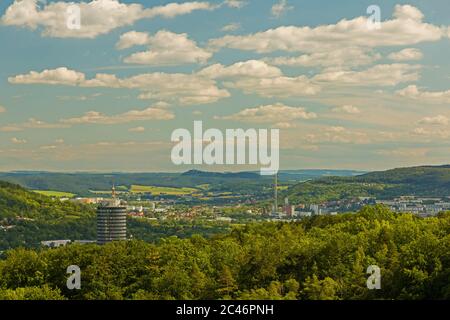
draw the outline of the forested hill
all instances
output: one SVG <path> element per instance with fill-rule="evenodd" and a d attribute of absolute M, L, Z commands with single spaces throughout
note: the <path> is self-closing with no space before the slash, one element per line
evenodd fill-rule
<path fill-rule="evenodd" d="M 361 196 L 373 196 L 379 198 L 390 198 L 403 195 L 423 196 L 432 197 L 443 197 L 450 196 L 450 165 L 443 166 L 425 166 L 405 168 L 400 168 L 378 172 L 374 172 L 352 177 L 327 177 L 315 180 L 297 184 L 289 189 L 284 196 L 288 196 L 293 201 L 311 202 L 336 200 Z"/>
<path fill-rule="evenodd" d="M 62 202 L 27 190 L 17 185 L 0 181 L 0 253 L 10 248 L 21 247 L 38 247 L 41 241 L 45 240 L 60 239 L 74 239 L 78 240 L 87 239 L 95 239 L 95 214 L 93 208 L 84 206 L 76 205 L 69 202 Z"/>
<path fill-rule="evenodd" d="M 62 202 L 27 190 L 18 185 L 13 184 L 6 182 L 0 181 L 0 219 L 11 218 L 26 218 L 44 221 L 49 220 L 56 222 L 58 219 L 86 217 L 92 213 L 92 209 L 87 207 L 73 204 L 69 202 Z"/>

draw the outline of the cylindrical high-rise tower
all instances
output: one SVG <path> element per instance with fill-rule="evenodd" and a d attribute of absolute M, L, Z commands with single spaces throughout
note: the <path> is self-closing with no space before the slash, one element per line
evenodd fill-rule
<path fill-rule="evenodd" d="M 97 244 L 104 244 L 109 242 L 114 241 L 126 240 L 126 228 L 127 230 L 126 222 L 127 214 L 126 207 L 121 205 L 121 202 L 115 198 L 115 191 L 113 186 L 113 199 L 105 202 L 101 204 L 97 209 Z"/>

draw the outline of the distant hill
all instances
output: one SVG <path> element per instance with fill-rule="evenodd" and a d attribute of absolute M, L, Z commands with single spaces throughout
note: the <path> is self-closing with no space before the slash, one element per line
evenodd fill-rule
<path fill-rule="evenodd" d="M 80 196 L 92 196 L 89 190 L 110 190 L 112 184 L 130 189 L 132 185 L 189 188 L 196 188 L 201 185 L 209 184 L 209 191 L 225 192 L 231 190 L 244 193 L 260 192 L 266 188 L 271 188 L 273 183 L 273 177 L 267 176 L 262 176 L 257 172 L 229 172 L 223 173 L 192 170 L 183 173 L 67 173 L 21 171 L 0 173 L 0 180 L 8 181 L 33 190 L 48 190 L 73 193 Z M 331 175 L 336 176 L 353 176 L 362 172 L 341 170 L 291 170 L 279 172 L 279 182 L 293 183 Z"/>
<path fill-rule="evenodd" d="M 424 166 L 405 168 L 401 168 L 378 172 L 373 172 L 352 177 L 332 177 L 322 178 L 297 184 L 289 188 L 283 196 L 288 196 L 292 201 L 299 202 L 317 202 L 364 196 L 373 196 L 379 198 L 390 198 L 404 195 L 438 197 L 443 197 L 450 196 L 450 165 L 442 166 Z"/>
<path fill-rule="evenodd" d="M 199 177 L 206 178 L 233 179 L 255 179 L 255 180 L 263 178 L 260 174 L 252 172 L 235 172 L 237 173 L 229 172 L 222 173 L 220 172 L 211 172 L 195 170 L 191 170 L 181 174 L 182 177 Z"/>

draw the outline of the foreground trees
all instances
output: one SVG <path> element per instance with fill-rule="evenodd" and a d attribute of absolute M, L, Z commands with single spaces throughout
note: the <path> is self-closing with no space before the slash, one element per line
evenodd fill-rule
<path fill-rule="evenodd" d="M 357 214 L 317 217 L 297 223 L 260 223 L 237 227 L 229 234 L 207 240 L 200 236 L 194 236 L 189 239 L 167 238 L 157 245 L 138 241 L 109 244 L 101 247 L 96 245 L 70 245 L 63 248 L 35 251 L 20 249 L 9 251 L 0 263 L 0 299 L 243 299 L 450 299 L 450 213 L 433 218 L 423 219 L 407 214 L 395 214 L 383 207 L 367 207 Z M 81 268 L 81 290 L 67 290 L 66 285 L 66 267 L 74 264 Z M 368 290 L 366 284 L 367 276 L 366 271 L 369 264 L 381 267 L 381 290 Z"/>

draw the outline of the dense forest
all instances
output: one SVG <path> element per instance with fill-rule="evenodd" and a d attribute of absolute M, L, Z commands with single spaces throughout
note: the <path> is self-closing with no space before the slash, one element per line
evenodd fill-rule
<path fill-rule="evenodd" d="M 310 181 L 299 183 L 291 187 L 280 196 L 282 197 L 286 196 L 294 203 L 313 203 L 338 200 L 363 196 L 364 197 L 369 196 L 384 199 L 389 199 L 404 195 L 435 197 L 446 197 L 450 195 L 450 166 L 447 165 L 443 166 L 426 166 L 406 168 L 401 168 L 378 172 L 373 172 L 361 175 L 350 177 L 326 177 Z"/>
<path fill-rule="evenodd" d="M 363 208 L 359 213 L 334 216 L 319 216 L 293 223 L 272 222 L 258 223 L 235 227 L 231 232 L 208 239 L 195 235 L 187 239 L 168 237 L 156 245 L 140 241 L 115 242 L 104 246 L 90 245 L 70 245 L 62 248 L 33 250 L 19 249 L 10 250 L 0 262 L 0 299 L 315 299 L 450 299 L 450 213 L 442 213 L 438 217 L 422 219 L 409 214 L 394 214 L 383 206 Z M 366 288 L 367 275 L 366 270 L 369 265 L 378 265 L 381 269 L 381 290 L 370 290 Z M 81 269 L 81 290 L 67 290 L 66 285 L 68 265 L 78 265 Z"/>

